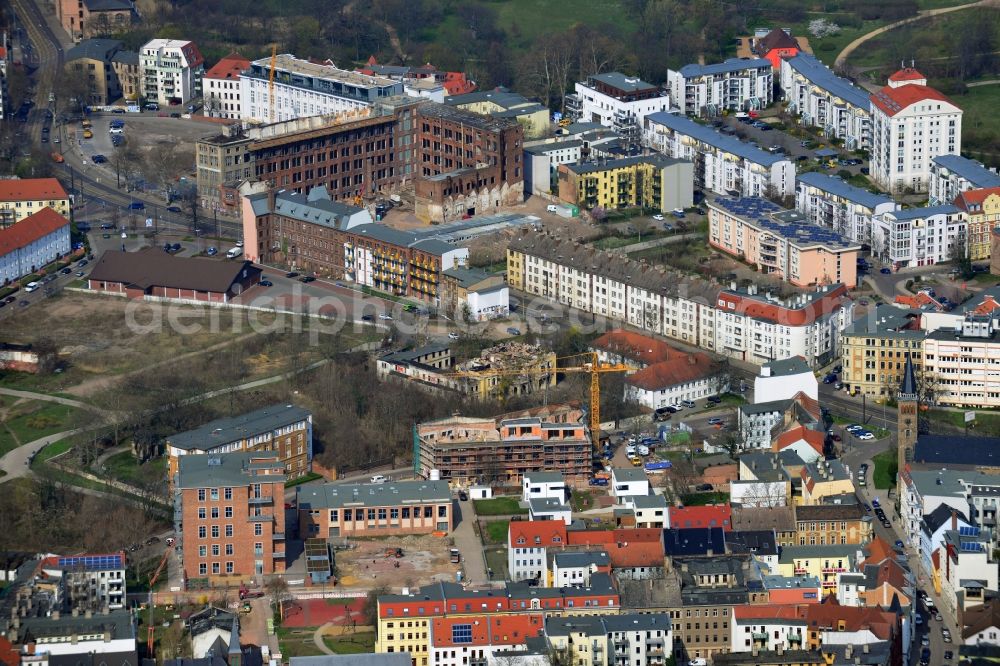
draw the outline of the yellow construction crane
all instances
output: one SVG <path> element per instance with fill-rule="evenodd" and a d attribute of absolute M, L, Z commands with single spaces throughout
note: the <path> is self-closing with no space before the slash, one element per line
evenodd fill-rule
<path fill-rule="evenodd" d="M 276 120 L 275 114 L 276 108 L 274 89 L 274 83 L 276 67 L 276 59 L 277 43 L 272 44 L 272 51 L 270 63 L 270 69 L 268 81 L 269 117 L 269 122 L 273 124 Z"/>
<path fill-rule="evenodd" d="M 556 358 L 557 363 L 562 360 L 583 357 L 591 359 L 579 365 L 566 366 L 544 369 L 465 371 L 446 373 L 451 376 L 481 378 L 479 377 L 498 376 L 551 375 L 561 373 L 586 373 L 590 375 L 590 430 L 594 447 L 599 451 L 601 435 L 600 421 L 600 386 L 599 382 L 601 374 L 620 372 L 628 372 L 637 369 L 626 364 L 600 363 L 598 352 L 586 352 L 579 354 Z"/>

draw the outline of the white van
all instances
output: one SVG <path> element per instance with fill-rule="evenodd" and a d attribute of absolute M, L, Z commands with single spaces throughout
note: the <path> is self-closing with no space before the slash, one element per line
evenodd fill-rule
<path fill-rule="evenodd" d="M 117 135 L 124 134 L 124 129 L 119 127 L 111 127 L 113 128 L 109 128 L 109 134 L 113 135 Z"/>
<path fill-rule="evenodd" d="M 227 251 L 227 258 L 232 259 L 238 257 L 242 255 L 242 248 L 238 247 L 234 247 Z"/>
<path fill-rule="evenodd" d="M 387 482 L 387 477 L 383 475 L 379 474 L 371 477 L 370 482 L 373 484 L 381 484 Z"/>
<path fill-rule="evenodd" d="M 32 292 L 39 288 L 40 284 L 37 282 L 32 281 L 34 282 L 29 282 L 25 287 L 25 291 L 28 292 Z"/>
<path fill-rule="evenodd" d="M 546 207 L 547 212 L 552 213 L 557 213 L 558 210 L 556 205 L 550 204 Z"/>

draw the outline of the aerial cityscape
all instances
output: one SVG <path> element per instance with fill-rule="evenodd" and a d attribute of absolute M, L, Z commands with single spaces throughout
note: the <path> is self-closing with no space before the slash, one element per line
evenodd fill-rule
<path fill-rule="evenodd" d="M 0 0 L 0 666 L 976 666 L 1000 663 L 1000 1 L 996 0 L 370 0 L 204 3 L 200 0 Z"/>

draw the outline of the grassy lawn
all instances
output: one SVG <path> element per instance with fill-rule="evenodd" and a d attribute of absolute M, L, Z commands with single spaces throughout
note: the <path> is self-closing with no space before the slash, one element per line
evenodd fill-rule
<path fill-rule="evenodd" d="M 1000 412 L 976 411 L 976 417 L 974 425 L 971 429 L 973 434 L 984 436 L 1000 436 Z M 929 416 L 932 421 L 939 421 L 947 423 L 959 428 L 964 428 L 964 411 L 936 410 L 930 410 Z"/>
<path fill-rule="evenodd" d="M 321 656 L 324 654 L 315 644 L 313 638 L 314 628 L 291 629 L 283 627 L 276 627 L 276 633 L 279 641 L 279 645 L 283 656 L 293 657 L 312 656 Z"/>
<path fill-rule="evenodd" d="M 286 482 L 285 485 L 286 488 L 292 487 L 300 485 L 323 478 L 320 474 L 311 471 L 310 473 L 298 478 Z"/>
<path fill-rule="evenodd" d="M 493 0 L 495 1 L 478 3 L 493 8 L 497 12 L 499 25 L 509 32 L 519 35 L 523 43 L 529 43 L 542 33 L 562 31 L 578 23 L 595 27 L 612 22 L 620 27 L 625 34 L 634 29 L 631 18 L 625 10 L 625 3 L 621 0 L 578 0 L 571 4 L 558 0 Z"/>
<path fill-rule="evenodd" d="M 166 473 L 167 461 L 166 457 L 160 457 L 148 462 L 144 465 L 140 466 L 134 454 L 128 450 L 109 457 L 105 462 L 101 472 L 115 479 L 128 483 L 135 483 L 139 481 L 146 475 L 155 472 L 160 477 L 165 477 Z"/>
<path fill-rule="evenodd" d="M 482 500 L 477 500 L 473 501 L 476 514 L 480 516 L 493 516 L 523 514 L 527 514 L 528 510 L 519 506 L 520 499 L 516 497 L 496 497 L 492 499 Z"/>
<path fill-rule="evenodd" d="M 485 551 L 485 556 L 487 567 L 493 571 L 493 579 L 500 580 L 505 580 L 509 578 L 507 567 L 507 555 L 506 548 L 490 548 Z"/>
<path fill-rule="evenodd" d="M 898 463 L 896 450 L 893 448 L 878 454 L 873 457 L 874 467 L 874 471 L 872 475 L 873 483 L 877 489 L 887 489 L 895 486 Z"/>
<path fill-rule="evenodd" d="M 19 446 L 52 434 L 73 428 L 79 410 L 74 407 L 41 401 L 32 401 L 12 407 L 0 429 L 0 456 Z"/>
<path fill-rule="evenodd" d="M 1000 104 L 1000 84 L 968 88 L 965 94 L 954 96 L 954 102 L 964 110 L 962 122 L 963 138 L 967 147 L 964 152 L 971 152 L 973 158 L 991 162 L 994 167 L 999 159 L 996 154 L 979 156 L 976 151 L 981 148 L 980 138 L 993 137 L 994 147 L 1000 138 L 1000 114 L 995 113 Z M 1000 12 L 994 12 L 995 19 L 1000 20 Z M 1000 78 L 999 74 L 989 78 Z"/>
<path fill-rule="evenodd" d="M 324 636 L 324 642 L 334 653 L 341 654 L 353 654 L 370 653 L 374 652 L 375 636 L 375 632 L 361 632 L 363 633 L 347 634 L 335 637 L 331 636 Z"/>
<path fill-rule="evenodd" d="M 594 500 L 593 494 L 591 491 L 583 490 L 581 491 L 573 491 L 571 498 L 571 504 L 573 512 L 578 512 L 587 510 L 592 508 Z"/>
<path fill-rule="evenodd" d="M 703 506 L 711 504 L 722 504 L 728 502 L 730 498 L 729 493 L 719 492 L 708 492 L 706 493 L 696 493 L 686 494 L 681 496 L 681 501 L 684 506 Z"/>
<path fill-rule="evenodd" d="M 743 395 L 732 393 L 725 393 L 720 396 L 721 400 L 722 400 L 721 405 L 726 406 L 738 406 L 746 403 L 746 399 Z"/>
<path fill-rule="evenodd" d="M 507 541 L 509 521 L 503 520 L 487 522 L 486 525 L 485 534 L 483 539 L 485 544 L 505 544 Z"/>
<path fill-rule="evenodd" d="M 33 462 L 33 466 L 39 466 L 52 458 L 67 452 L 72 446 L 72 441 L 69 439 L 64 439 L 50 444 L 42 449 L 35 457 Z"/>
<path fill-rule="evenodd" d="M 666 236 L 664 232 L 649 232 L 647 233 L 626 235 L 622 236 L 613 235 L 601 238 L 593 242 L 594 246 L 600 249 L 615 249 L 638 243 L 652 240 Z"/>

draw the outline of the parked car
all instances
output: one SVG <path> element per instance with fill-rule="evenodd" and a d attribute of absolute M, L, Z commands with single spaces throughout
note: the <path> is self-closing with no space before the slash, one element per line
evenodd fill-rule
<path fill-rule="evenodd" d="M 705 492 L 713 490 L 713 484 L 703 483 L 697 485 L 695 489 L 700 492 Z"/>
<path fill-rule="evenodd" d="M 299 281 L 303 283 L 308 283 L 313 282 L 317 279 L 313 276 L 303 276 L 299 278 Z"/>
<path fill-rule="evenodd" d="M 695 402 L 694 402 L 690 400 L 685 400 L 681 401 L 681 406 L 688 408 L 695 408 L 696 406 Z"/>
<path fill-rule="evenodd" d="M 880 269 L 880 274 L 885 274 L 887 275 L 892 273 L 891 269 L 890 269 L 886 267 Z"/>
<path fill-rule="evenodd" d="M 447 337 L 451 340 L 458 340 L 460 339 L 460 335 L 458 333 L 454 332 L 449 332 Z"/>
<path fill-rule="evenodd" d="M 856 435 L 857 439 L 864 441 L 868 441 L 876 439 L 873 433 L 866 431 Z"/>
<path fill-rule="evenodd" d="M 462 490 L 460 490 L 458 494 L 458 497 L 460 501 L 468 501 L 469 497 L 466 491 Z"/>
<path fill-rule="evenodd" d="M 385 320 L 390 321 L 393 319 L 391 315 L 384 313 L 382 313 L 378 315 L 378 316 L 380 320 Z"/>
<path fill-rule="evenodd" d="M 262 279 L 264 280 L 260 280 L 259 285 L 265 287 L 269 287 L 273 286 L 273 284 L 270 280 Z"/>
<path fill-rule="evenodd" d="M 134 201 L 129 204 L 128 208 L 131 210 L 144 210 L 145 206 L 144 202 L 140 201 Z"/>
<path fill-rule="evenodd" d="M 661 214 L 654 214 L 652 217 L 653 220 L 658 221 L 662 221 L 666 218 Z"/>
<path fill-rule="evenodd" d="M 370 314 L 366 314 L 361 317 L 362 321 L 370 321 L 368 322 L 374 321 L 374 317 Z"/>
<path fill-rule="evenodd" d="M 520 336 L 521 332 L 518 328 L 514 327 L 508 327 L 506 330 L 507 334 L 511 335 L 512 336 Z"/>
<path fill-rule="evenodd" d="M 723 419 L 717 417 L 713 417 L 713 418 L 708 419 L 707 423 L 711 425 L 719 425 L 723 423 Z"/>
<path fill-rule="evenodd" d="M 589 485 L 596 486 L 608 486 L 609 482 L 607 478 L 593 478 L 589 480 Z"/>
<path fill-rule="evenodd" d="M 96 164 L 100 164 L 105 163 L 109 160 L 102 154 L 94 154 L 91 159 Z"/>
<path fill-rule="evenodd" d="M 218 250 L 216 247 L 212 246 L 213 247 L 209 247 L 206 251 L 207 256 L 214 256 L 218 254 Z"/>
<path fill-rule="evenodd" d="M 181 213 L 182 209 L 178 206 L 174 205 L 166 207 L 168 208 L 165 209 L 170 212 L 177 213 Z"/>

